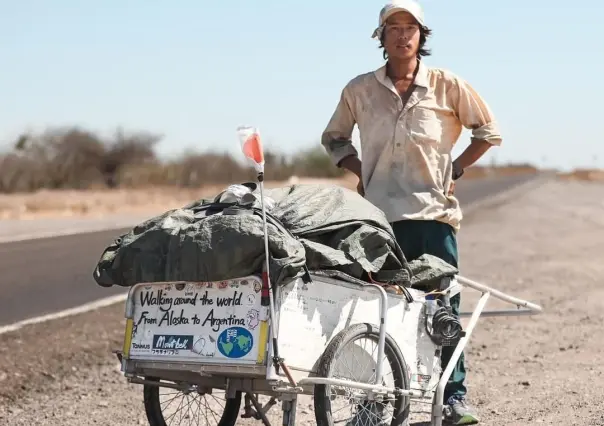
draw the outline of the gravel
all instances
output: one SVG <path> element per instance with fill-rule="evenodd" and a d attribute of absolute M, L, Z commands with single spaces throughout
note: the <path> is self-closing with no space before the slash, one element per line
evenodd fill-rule
<path fill-rule="evenodd" d="M 602 285 L 604 249 L 604 186 L 600 184 L 552 181 L 529 193 L 518 195 L 507 204 L 473 214 L 471 220 L 463 224 L 459 237 L 462 274 L 543 306 L 546 313 L 532 317 L 484 318 L 480 320 L 466 351 L 469 397 L 478 410 L 485 425 L 524 425 L 529 424 L 604 425 L 604 341 L 600 338 L 604 321 L 604 289 Z M 123 331 L 123 308 L 119 305 L 68 318 L 31 326 L 2 336 L 0 351 L 0 425 L 62 425 L 66 426 L 107 425 L 115 426 L 146 425 L 141 385 L 127 385 L 110 350 L 120 347 Z M 300 403 L 297 424 L 314 424 L 311 402 L 307 399 Z M 463 309 L 471 309 L 478 296 L 464 291 Z M 427 414 L 415 414 L 412 421 L 416 426 L 428 421 Z M 489 301 L 488 310 L 504 307 L 499 301 Z M 241 420 L 238 424 L 254 424 L 249 420 Z"/>

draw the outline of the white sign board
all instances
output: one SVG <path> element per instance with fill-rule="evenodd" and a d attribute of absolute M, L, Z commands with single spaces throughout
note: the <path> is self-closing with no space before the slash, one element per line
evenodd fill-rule
<path fill-rule="evenodd" d="M 139 359 L 209 363 L 255 364 L 264 359 L 264 351 L 266 347 L 267 307 L 261 307 L 261 292 L 262 283 L 259 277 L 252 276 L 234 280 L 207 283 L 158 283 L 140 286 L 133 292 L 134 304 L 133 329 L 130 351 L 130 358 Z"/>

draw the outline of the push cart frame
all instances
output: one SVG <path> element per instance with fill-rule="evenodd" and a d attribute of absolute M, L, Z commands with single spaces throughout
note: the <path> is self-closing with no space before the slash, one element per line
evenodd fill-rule
<path fill-rule="evenodd" d="M 369 400 L 377 395 L 393 395 L 407 397 L 409 401 L 420 400 L 425 397 L 425 392 L 413 389 L 401 389 L 378 385 L 382 380 L 382 363 L 377 363 L 374 383 L 369 383 L 326 377 L 307 377 L 295 381 L 289 371 L 285 360 L 276 358 L 275 347 L 278 333 L 277 322 L 271 322 L 268 331 L 268 344 L 266 356 L 266 366 L 249 366 L 241 367 L 229 365 L 195 366 L 202 376 L 207 376 L 207 383 L 211 385 L 213 377 L 228 373 L 226 388 L 227 396 L 232 397 L 236 388 L 243 389 L 247 398 L 251 401 L 260 419 L 266 424 L 270 424 L 264 413 L 264 409 L 253 395 L 255 393 L 277 397 L 283 401 L 283 425 L 293 426 L 295 422 L 297 394 L 313 394 L 312 389 L 318 385 L 343 386 L 365 392 Z M 457 274 L 443 293 L 451 297 L 466 289 L 473 289 L 481 294 L 472 312 L 460 312 L 460 318 L 469 317 L 469 321 L 462 336 L 455 347 L 452 357 L 442 373 L 432 400 L 431 426 L 441 426 L 443 421 L 443 405 L 444 389 L 458 360 L 472 335 L 480 317 L 491 317 L 533 315 L 542 313 L 542 309 L 539 305 L 515 297 Z M 127 323 L 124 342 L 124 351 L 117 353 L 125 375 L 131 383 L 171 387 L 181 389 L 178 385 L 141 378 L 141 371 L 157 368 L 178 371 L 181 366 L 174 362 L 168 364 L 132 361 L 128 357 L 134 312 L 133 293 L 140 284 L 131 288 L 126 304 L 126 313 Z M 379 296 L 379 337 L 377 347 L 377 360 L 384 359 L 384 350 L 387 333 L 388 318 L 386 314 L 388 307 L 388 294 L 380 284 L 364 283 L 366 289 L 375 290 Z M 491 297 L 515 306 L 515 309 L 485 310 L 488 301 Z M 254 389 L 246 388 L 246 382 L 251 376 L 256 376 Z M 257 376 L 265 368 L 264 380 L 258 381 Z M 277 374 L 277 368 L 281 369 L 286 376 Z M 274 309 L 274 297 L 271 297 L 270 306 Z M 276 314 L 273 310 L 271 318 L 276 318 Z"/>
<path fill-rule="evenodd" d="M 366 401 L 373 402 L 375 397 L 391 394 L 408 398 L 408 402 L 415 398 L 421 399 L 425 393 L 414 389 L 404 389 L 381 386 L 383 370 L 381 362 L 377 362 L 374 383 L 368 383 L 324 377 L 305 377 L 296 382 L 289 370 L 285 360 L 279 357 L 277 340 L 279 323 L 275 309 L 275 299 L 278 289 L 272 286 L 270 280 L 270 259 L 264 191 L 264 164 L 257 164 L 257 178 L 259 185 L 262 211 L 265 257 L 263 284 L 269 299 L 268 307 L 269 313 L 268 342 L 265 376 L 266 394 L 279 396 L 283 401 L 283 426 L 295 426 L 297 394 L 312 394 L 310 388 L 324 385 L 343 386 L 366 392 Z M 539 305 L 511 296 L 493 288 L 458 275 L 448 281 L 442 292 L 449 298 L 467 288 L 480 292 L 481 296 L 472 312 L 462 312 L 459 317 L 470 317 L 469 323 L 457 343 L 452 356 L 441 376 L 432 402 L 431 419 L 432 426 L 441 426 L 443 419 L 443 404 L 444 390 L 452 371 L 472 334 L 480 316 L 504 316 L 531 315 L 541 313 L 542 309 Z M 150 385 L 149 381 L 136 376 L 136 368 L 124 355 L 129 354 L 129 345 L 132 334 L 134 307 L 132 295 L 138 285 L 131 288 L 126 305 L 127 326 L 124 342 L 124 352 L 116 354 L 122 363 L 122 369 L 130 382 Z M 377 359 L 384 360 L 388 320 L 388 294 L 381 285 L 373 283 L 362 283 L 366 288 L 376 290 L 379 295 L 379 317 Z M 483 311 L 490 296 L 516 306 L 516 310 Z M 234 368 L 236 377 L 238 372 L 243 385 L 247 375 L 254 375 L 249 366 L 239 372 L 239 367 L 231 365 L 223 369 L 223 373 L 229 373 L 232 377 Z M 263 422 L 268 425 L 270 424 L 256 398 L 246 390 L 246 395 L 251 401 Z M 228 397 L 232 397 L 233 389 L 227 377 L 226 391 Z M 203 366 L 199 371 L 201 375 L 213 377 Z M 179 369 L 175 366 L 160 364 L 158 367 Z M 220 365 L 213 365 L 216 374 L 220 374 Z M 287 380 L 278 374 L 277 367 L 284 372 Z M 240 128 L 247 135 L 251 129 Z M 391 423 L 395 424 L 397 420 L 393 419 Z"/>

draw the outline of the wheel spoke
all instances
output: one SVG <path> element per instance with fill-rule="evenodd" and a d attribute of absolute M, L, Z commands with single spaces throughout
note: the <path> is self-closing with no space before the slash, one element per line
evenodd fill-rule
<path fill-rule="evenodd" d="M 241 393 L 237 392 L 235 398 L 231 400 L 226 398 L 226 393 L 222 390 L 215 390 L 215 393 L 204 393 L 196 390 L 194 384 L 182 391 L 160 386 L 145 386 L 145 404 L 150 425 L 166 424 L 166 426 L 191 425 L 217 426 L 222 423 L 226 426 L 232 426 L 237 419 L 241 398 Z M 225 423 L 223 418 L 227 419 Z"/>
<path fill-rule="evenodd" d="M 367 326 L 359 324 L 341 333 L 347 333 L 343 339 L 332 340 L 337 347 L 326 349 L 327 358 L 323 360 L 322 367 L 318 370 L 322 376 L 362 383 L 391 387 L 408 387 L 408 378 L 404 360 L 400 354 L 396 352 L 387 339 L 383 357 L 377 358 L 379 336 L 375 328 L 368 330 Z M 373 393 L 350 386 L 325 385 L 316 387 L 316 417 L 331 425 L 380 425 L 401 414 L 407 408 L 403 403 L 406 397 L 389 394 Z M 376 384 L 376 377 L 378 362 L 382 365 L 382 376 L 380 382 Z"/>
<path fill-rule="evenodd" d="M 170 414 L 168 418 L 165 418 L 165 421 L 168 425 L 169 426 L 172 424 L 172 420 L 175 416 L 176 414 L 180 412 L 183 401 L 182 396 L 181 398 L 178 407 L 172 414 Z M 168 422 L 169 419 L 169 424 Z"/>

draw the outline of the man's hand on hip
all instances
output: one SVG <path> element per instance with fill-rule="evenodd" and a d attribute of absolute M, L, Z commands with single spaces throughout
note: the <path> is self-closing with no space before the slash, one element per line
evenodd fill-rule
<path fill-rule="evenodd" d="M 452 181 L 449 187 L 447 195 L 449 196 L 453 196 L 455 192 L 455 181 Z"/>
<path fill-rule="evenodd" d="M 359 179 L 359 181 L 357 185 L 357 191 L 360 195 L 364 197 L 365 194 L 364 189 L 363 183 L 361 179 Z"/>
<path fill-rule="evenodd" d="M 362 178 L 362 164 L 360 159 L 355 155 L 349 156 L 345 158 L 340 162 L 339 166 L 351 172 L 356 175 L 359 179 L 357 186 L 357 191 L 360 195 L 364 196 L 365 193 Z"/>

